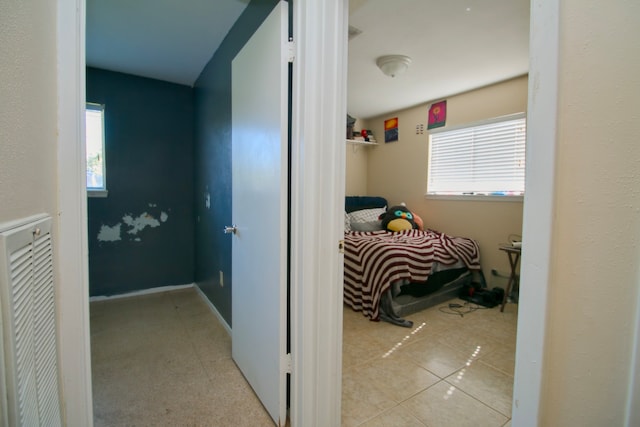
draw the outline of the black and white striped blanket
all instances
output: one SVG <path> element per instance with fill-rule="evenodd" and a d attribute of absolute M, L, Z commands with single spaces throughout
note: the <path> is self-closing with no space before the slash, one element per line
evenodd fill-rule
<path fill-rule="evenodd" d="M 409 230 L 398 232 L 379 231 L 369 232 L 345 232 L 344 281 L 344 302 L 357 311 L 362 311 L 365 316 L 373 320 L 379 320 L 379 306 L 381 295 L 397 280 L 408 280 L 412 282 L 425 282 L 435 265 L 444 266 L 452 266 L 461 262 L 470 269 L 480 269 L 479 250 L 477 243 L 471 239 L 451 236 L 431 230 Z"/>

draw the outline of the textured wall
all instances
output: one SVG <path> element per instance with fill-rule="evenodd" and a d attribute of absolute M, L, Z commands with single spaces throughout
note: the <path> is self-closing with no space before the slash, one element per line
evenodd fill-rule
<path fill-rule="evenodd" d="M 186 284 L 194 282 L 193 147 L 193 89 L 185 86 L 92 68 L 87 68 L 87 102 L 105 104 L 105 139 L 108 198 L 88 198 L 89 277 L 91 295 L 109 295 L 161 286 Z"/>
<path fill-rule="evenodd" d="M 232 241 L 230 236 L 222 233 L 223 227 L 231 222 L 231 71 L 231 61 L 276 5 L 277 0 L 252 0 L 225 39 L 199 77 L 195 84 L 196 110 L 196 188 L 195 194 L 196 216 L 196 282 L 227 322 L 231 325 L 231 257 Z M 219 284 L 219 270 L 224 273 L 224 287 Z"/>
<path fill-rule="evenodd" d="M 354 196 L 357 195 L 367 195 L 368 161 L 368 152 L 376 148 L 370 146 L 353 143 L 347 143 L 345 159 L 346 164 L 345 183 L 345 194 Z M 356 119 L 354 126 L 354 130 L 359 132 L 362 128 L 363 120 Z"/>
<path fill-rule="evenodd" d="M 608 2 L 572 0 L 560 2 L 560 36 L 558 115 L 555 179 L 555 224 L 553 229 L 544 371 L 541 399 L 542 414 L 540 426 L 605 426 L 638 425 L 638 419 L 626 425 L 624 420 L 630 382 L 634 377 L 634 355 L 632 351 L 637 332 L 638 293 L 640 288 L 640 145 L 637 140 L 640 130 L 638 94 L 640 90 L 640 31 L 637 18 L 640 14 L 640 4 L 636 2 Z M 635 396 L 636 414 L 640 412 Z M 636 384 L 640 381 L 635 371 Z"/>
<path fill-rule="evenodd" d="M 0 222 L 44 212 L 48 213 L 55 217 L 56 205 L 57 112 L 56 33 L 56 2 L 42 0 L 25 2 L 5 1 L 0 2 L 0 91 Z"/>
<path fill-rule="evenodd" d="M 345 192 L 346 195 L 367 195 L 367 183 L 368 151 L 376 148 L 364 145 L 360 145 L 352 143 L 348 143 L 346 146 L 346 152 L 345 161 L 346 159 Z"/>

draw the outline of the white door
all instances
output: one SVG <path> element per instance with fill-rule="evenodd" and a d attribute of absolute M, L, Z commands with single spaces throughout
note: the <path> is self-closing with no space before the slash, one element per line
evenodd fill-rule
<path fill-rule="evenodd" d="M 288 4 L 281 1 L 232 62 L 232 220 L 235 227 L 232 248 L 232 357 L 277 425 L 284 425 L 286 413 L 286 346 L 288 215 L 288 64 L 287 48 L 288 32 Z"/>

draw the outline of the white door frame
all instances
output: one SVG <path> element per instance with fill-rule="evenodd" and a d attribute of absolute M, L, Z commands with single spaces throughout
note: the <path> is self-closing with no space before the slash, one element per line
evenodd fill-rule
<path fill-rule="evenodd" d="M 65 426 L 93 426 L 89 308 L 87 215 L 84 131 L 85 89 L 85 0 L 57 0 L 58 114 L 58 197 L 57 228 L 54 251 L 56 271 L 56 282 L 59 340 L 59 353 L 62 395 L 62 410 Z"/>
<path fill-rule="evenodd" d="M 536 286 L 521 286 L 516 351 L 516 360 L 512 406 L 512 422 L 514 426 L 538 426 L 545 348 L 547 298 L 550 270 L 555 184 L 555 162 L 557 123 L 559 33 L 559 0 L 532 0 L 530 22 L 530 55 L 528 93 L 526 171 L 526 183 L 523 216 L 523 240 L 528 243 L 521 259 L 521 282 Z"/>
<path fill-rule="evenodd" d="M 341 422 L 342 339 L 342 280 L 343 258 L 338 251 L 338 243 L 343 237 L 343 220 L 345 180 L 346 94 L 348 0 L 295 0 L 293 15 L 293 31 L 295 43 L 295 54 L 293 78 L 292 181 L 291 304 L 292 308 L 291 337 L 293 367 L 290 410 L 292 426 L 339 426 Z"/>
<path fill-rule="evenodd" d="M 296 39 L 295 75 L 302 77 L 294 83 L 294 119 L 293 268 L 292 282 L 294 375 L 292 387 L 292 426 L 340 425 L 341 376 L 340 355 L 342 331 L 342 270 L 341 259 L 330 256 L 337 239 L 336 230 L 342 228 L 340 214 L 343 210 L 344 180 L 344 146 L 331 144 L 333 140 L 342 141 L 344 130 L 327 119 L 334 118 L 339 125 L 343 124 L 346 87 L 346 52 L 347 46 L 345 24 L 348 20 L 348 0 L 317 2 L 310 0 L 298 0 L 294 9 L 294 32 Z M 553 166 L 555 162 L 559 30 L 559 0 L 533 0 L 531 6 L 531 28 L 528 138 L 536 137 L 536 150 L 527 152 L 527 193 L 523 222 L 523 234 L 527 236 L 527 253 L 523 254 L 521 270 L 522 281 L 536 283 L 537 295 L 526 295 L 520 307 L 519 336 L 533 337 L 530 341 L 517 340 L 513 410 L 514 426 L 538 426 L 544 348 L 546 301 L 549 272 L 549 255 L 553 201 Z M 340 283 L 339 290 L 327 284 L 337 276 Z M 535 233 L 536 243 L 531 242 Z"/>

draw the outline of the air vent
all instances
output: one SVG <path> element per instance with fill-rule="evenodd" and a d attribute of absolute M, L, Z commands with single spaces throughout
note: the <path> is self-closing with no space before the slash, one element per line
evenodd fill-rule
<path fill-rule="evenodd" d="M 349 41 L 351 40 L 362 33 L 362 30 L 359 29 L 353 26 L 349 25 L 348 32 L 348 37 Z"/>
<path fill-rule="evenodd" d="M 0 327 L 0 354 L 4 350 L 0 357 L 0 399 L 6 396 L 7 401 L 0 401 L 0 425 L 23 426 L 61 426 L 60 399 L 59 395 L 55 301 L 51 228 L 51 218 L 45 214 L 14 222 L 0 224 Z"/>

